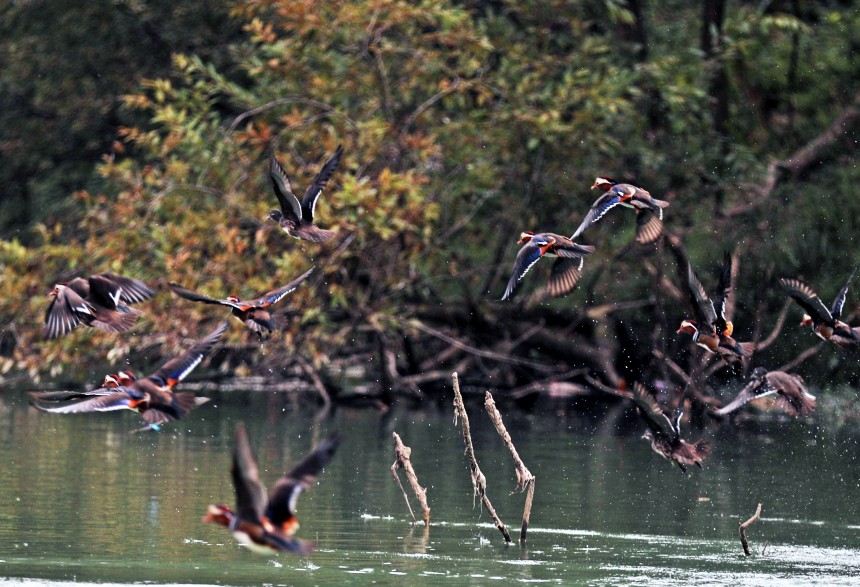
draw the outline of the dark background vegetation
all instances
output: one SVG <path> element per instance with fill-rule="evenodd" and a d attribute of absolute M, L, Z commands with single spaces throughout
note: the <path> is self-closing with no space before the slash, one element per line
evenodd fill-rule
<path fill-rule="evenodd" d="M 689 313 L 677 258 L 687 255 L 708 287 L 714 287 L 724 249 L 733 252 L 737 276 L 732 304 L 736 339 L 761 341 L 778 332 L 751 365 L 794 366 L 816 384 L 857 383 L 857 353 L 818 344 L 775 282 L 779 276 L 801 276 L 829 303 L 856 264 L 860 206 L 857 134 L 860 124 L 860 11 L 854 1 L 613 0 L 477 2 L 365 0 L 359 2 L 92 0 L 5 2 L 0 20 L 0 268 L 5 294 L 0 301 L 0 373 L 32 378 L 94 379 L 128 361 L 139 369 L 202 334 L 221 312 L 162 293 L 141 307 L 146 314 L 132 334 L 112 337 L 83 327 L 61 341 L 43 341 L 41 327 L 51 285 L 77 275 L 110 271 L 135 276 L 163 289 L 171 280 L 218 297 L 259 295 L 317 265 L 316 276 L 287 299 L 289 327 L 264 344 L 236 325 L 214 364 L 225 376 L 298 373 L 322 392 L 341 393 L 354 366 L 361 366 L 373 393 L 423 396 L 448 383 L 455 368 L 465 384 L 486 385 L 521 396 L 540 391 L 575 393 L 586 372 L 613 386 L 636 379 L 681 381 L 690 369 L 725 382 L 751 366 L 715 370 L 674 330 Z M 512 303 L 499 303 L 523 229 L 571 234 L 596 196 L 589 188 L 597 174 L 628 179 L 672 203 L 664 220 L 669 237 L 654 248 L 632 248 L 633 213 L 620 208 L 584 234 L 581 241 L 598 246 L 576 291 L 560 300 L 536 300 L 528 294 L 545 280 L 548 261 L 532 269 Z M 319 224 L 340 234 L 323 246 L 292 240 L 264 217 L 276 203 L 267 178 L 267 158 L 274 149 L 300 190 L 340 143 L 346 156 L 318 207 Z M 860 299 L 852 290 L 845 310 L 857 325 Z"/>

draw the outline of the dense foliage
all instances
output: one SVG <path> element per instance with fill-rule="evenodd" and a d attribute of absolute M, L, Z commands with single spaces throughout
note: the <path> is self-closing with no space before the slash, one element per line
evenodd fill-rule
<path fill-rule="evenodd" d="M 860 62 L 860 15 L 851 2 L 729 3 L 721 19 L 710 22 L 697 3 L 596 0 L 500 2 L 403 1 L 319 2 L 236 0 L 209 44 L 174 51 L 170 71 L 129 87 L 138 75 L 153 75 L 140 61 L 114 71 L 121 100 L 115 131 L 86 120 L 94 114 L 78 101 L 111 105 L 118 97 L 107 88 L 69 86 L 89 74 L 62 67 L 51 72 L 50 92 L 27 74 L 6 72 L 1 99 L 20 107 L 52 96 L 67 103 L 57 114 L 67 123 L 85 125 L 92 145 L 113 145 L 92 178 L 78 176 L 74 189 L 60 181 L 30 192 L 36 211 L 28 228 L 6 226 L 7 238 L 0 242 L 0 265 L 7 294 L 1 302 L 3 372 L 26 370 L 33 378 L 81 367 L 95 379 L 98 366 L 201 334 L 217 311 L 164 294 L 141 307 L 147 314 L 132 336 L 110 336 L 85 328 L 58 342 L 41 341 L 41 319 L 50 285 L 73 275 L 109 271 L 133 275 L 163 288 L 171 280 L 214 296 L 256 297 L 317 264 L 316 277 L 286 300 L 293 313 L 287 330 L 258 350 L 255 337 L 235 327 L 227 340 L 235 355 L 221 366 L 239 374 L 257 372 L 256 365 L 281 368 L 300 357 L 326 374 L 333 358 L 355 353 L 380 366 L 380 385 L 414 390 L 424 371 L 460 369 L 469 377 L 512 388 L 586 366 L 612 384 L 645 376 L 670 378 L 670 370 L 651 354 L 655 347 L 683 365 L 689 360 L 690 340 L 673 332 L 687 311 L 676 256 L 686 253 L 709 286 L 725 249 L 734 252 L 738 271 L 734 302 L 736 337 L 744 341 L 769 334 L 785 301 L 775 277 L 788 275 L 804 277 L 829 303 L 858 261 L 854 237 L 860 227 L 856 141 Z M 597 247 L 578 290 L 563 299 L 528 303 L 527 290 L 544 280 L 546 267 L 533 267 L 514 303 L 499 303 L 522 229 L 572 233 L 596 195 L 587 188 L 600 173 L 629 179 L 670 202 L 665 227 L 680 245 L 630 249 L 635 222 L 627 209 L 615 210 L 582 237 Z M 264 218 L 276 204 L 267 175 L 269 153 L 275 152 L 300 190 L 340 143 L 346 153 L 317 210 L 320 225 L 340 235 L 325 245 L 294 241 Z M 801 312 L 794 306 L 779 340 L 753 361 L 776 369 L 816 342 L 812 334 L 796 326 Z M 22 132 L 38 138 L 17 181 L 69 156 L 48 146 L 65 124 L 40 134 L 36 114 L 16 117 Z M 857 378 L 856 355 L 828 346 L 799 370 Z M 847 112 L 846 124 L 820 144 L 808 165 L 769 165 L 800 153 Z M 20 66 L 31 62 L 14 39 L 29 39 L 26 26 L 3 44 Z M 41 192 L 69 203 L 61 216 L 46 208 Z M 185 21 L 162 19 L 151 26 L 172 31 Z M 859 296 L 851 294 L 846 313 L 858 320 Z"/>

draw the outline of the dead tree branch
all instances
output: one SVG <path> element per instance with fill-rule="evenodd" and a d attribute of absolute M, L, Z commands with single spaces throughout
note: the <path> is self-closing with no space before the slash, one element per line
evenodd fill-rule
<path fill-rule="evenodd" d="M 502 534 L 507 543 L 512 542 L 509 531 L 496 512 L 486 494 L 486 478 L 479 468 L 474 452 L 471 437 L 468 417 L 460 390 L 458 377 L 457 373 L 453 373 L 454 405 L 454 425 L 459 418 L 462 423 L 462 430 L 466 454 L 469 459 L 471 476 L 475 495 L 479 497 L 484 507 L 492 518 L 496 526 Z"/>
<path fill-rule="evenodd" d="M 311 380 L 314 387 L 320 396 L 326 408 L 330 407 L 332 402 L 331 397 L 326 387 L 318 373 L 314 368 L 311 363 L 300 354 L 296 354 L 297 361 L 304 372 Z"/>
<path fill-rule="evenodd" d="M 751 553 L 745 532 L 747 528 L 760 519 L 762 506 L 761 503 L 758 503 L 756 511 L 753 516 L 746 521 L 739 524 L 739 534 L 742 547 L 745 555 L 750 557 Z"/>
<path fill-rule="evenodd" d="M 415 517 L 405 491 L 397 473 L 397 469 L 402 468 L 404 471 L 412 489 L 421 506 L 423 514 L 423 518 L 425 527 L 429 526 L 430 516 L 430 508 L 427 501 L 426 494 L 426 488 L 421 487 L 410 460 L 411 454 L 411 448 L 404 445 L 400 437 L 396 432 L 391 432 L 394 440 L 396 460 L 391 467 L 392 474 L 398 482 L 407 504 L 413 522 L 416 522 Z"/>
<path fill-rule="evenodd" d="M 758 352 L 768 347 L 775 342 L 783 327 L 786 320 L 789 309 L 791 305 L 791 301 L 787 299 L 778 317 L 776 324 L 769 335 L 765 339 L 760 342 L 757 342 L 756 351 Z"/>
<path fill-rule="evenodd" d="M 778 370 L 787 372 L 792 370 L 805 360 L 815 355 L 823 348 L 827 341 L 822 341 L 814 346 L 808 348 L 802 352 L 792 360 L 778 368 Z"/>
<path fill-rule="evenodd" d="M 735 217 L 753 210 L 767 203 L 777 188 L 788 179 L 796 179 L 804 174 L 823 160 L 826 151 L 839 140 L 850 133 L 855 126 L 860 122 L 860 92 L 854 98 L 851 105 L 847 107 L 829 127 L 797 151 L 787 159 L 774 160 L 769 163 L 765 180 L 762 186 L 750 186 L 755 198 L 752 202 L 736 206 L 723 214 L 727 217 Z"/>
<path fill-rule="evenodd" d="M 503 440 L 514 462 L 517 476 L 517 483 L 516 490 L 527 491 L 523 515 L 520 538 L 520 544 L 525 544 L 534 494 L 535 484 L 535 477 L 527 468 L 519 455 L 503 422 L 502 417 L 496 406 L 491 394 L 488 390 L 485 395 L 485 408 L 498 433 Z"/>
<path fill-rule="evenodd" d="M 552 371 L 556 369 L 547 364 L 529 360 L 509 355 L 478 349 L 460 341 L 417 320 L 413 319 L 408 322 L 408 324 L 421 331 L 426 333 L 462 350 L 480 357 L 515 364 L 519 364 L 543 371 Z"/>

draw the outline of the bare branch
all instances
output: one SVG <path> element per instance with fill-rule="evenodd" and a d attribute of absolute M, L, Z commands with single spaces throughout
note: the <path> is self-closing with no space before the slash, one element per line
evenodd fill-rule
<path fill-rule="evenodd" d="M 470 471 L 475 495 L 479 497 L 484 507 L 492 518 L 496 526 L 502 534 L 507 543 L 512 542 L 508 529 L 499 517 L 486 494 L 486 479 L 481 471 L 476 459 L 472 442 L 468 417 L 460 390 L 457 372 L 452 374 L 454 394 L 454 420 L 455 426 L 459 417 L 462 423 L 462 430 L 466 453 L 470 463 Z"/>
<path fill-rule="evenodd" d="M 429 526 L 430 518 L 430 509 L 426 497 L 426 488 L 422 488 L 419 483 L 417 476 L 411 464 L 411 448 L 404 445 L 400 437 L 396 432 L 392 433 L 395 444 L 396 461 L 391 465 L 391 470 L 403 490 L 403 487 L 396 472 L 397 469 L 403 468 L 412 489 L 422 508 L 425 527 Z M 405 491 L 402 491 L 413 520 L 415 522 L 415 517 L 409 504 L 408 498 Z"/>
<path fill-rule="evenodd" d="M 478 349 L 460 341 L 424 324 L 416 319 L 411 319 L 408 324 L 426 333 L 472 354 L 485 358 L 503 362 L 528 366 L 546 372 L 554 371 L 555 368 L 547 364 L 520 358 L 509 355 Z"/>
<path fill-rule="evenodd" d="M 488 390 L 485 395 L 485 408 L 498 433 L 503 440 L 514 462 L 517 478 L 517 484 L 516 489 L 522 491 L 527 490 L 527 495 L 523 515 L 520 538 L 520 544 L 525 544 L 533 500 L 535 484 L 535 478 L 521 459 L 503 422 L 502 417 L 497 408 L 491 394 Z"/>
<path fill-rule="evenodd" d="M 826 343 L 826 341 L 821 341 L 816 345 L 805 350 L 792 360 L 784 365 L 779 367 L 778 370 L 787 372 L 795 368 L 802 362 L 818 353 Z"/>
<path fill-rule="evenodd" d="M 747 204 L 738 205 L 722 214 L 726 217 L 735 217 L 746 213 L 768 203 L 769 199 L 777 188 L 788 179 L 797 179 L 824 160 L 825 152 L 840 139 L 850 133 L 860 120 L 860 91 L 855 96 L 851 105 L 846 108 L 828 128 L 797 151 L 787 159 L 771 161 L 768 166 L 766 178 L 763 186 L 749 186 L 755 199 Z"/>
<path fill-rule="evenodd" d="M 745 531 L 748 527 L 760 519 L 762 506 L 761 503 L 758 503 L 756 511 L 752 517 L 739 525 L 739 531 L 740 539 L 745 556 L 750 556 L 751 554 L 748 543 L 746 538 Z"/>

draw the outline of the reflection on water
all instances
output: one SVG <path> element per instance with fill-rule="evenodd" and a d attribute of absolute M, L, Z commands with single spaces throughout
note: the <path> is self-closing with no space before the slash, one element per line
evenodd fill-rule
<path fill-rule="evenodd" d="M 474 503 L 459 430 L 452 425 L 451 414 L 427 411 L 397 413 L 389 421 L 373 411 L 339 410 L 326 419 L 298 408 L 285 395 L 225 392 L 190 416 L 159 433 L 129 435 L 138 424 L 133 413 L 55 417 L 29 409 L 21 393 L 6 391 L 0 398 L 0 444 L 5 464 L 0 470 L 0 576 L 21 585 L 69 582 L 257 585 L 330 584 L 485 584 L 497 581 L 521 583 L 652 585 L 845 583 L 860 574 L 860 468 L 855 460 L 859 438 L 842 430 L 834 435 L 812 422 L 773 421 L 740 431 L 727 425 L 702 432 L 716 447 L 704 470 L 686 476 L 652 453 L 637 421 L 616 408 L 601 420 L 516 413 L 501 406 L 520 455 L 538 479 L 527 547 L 505 546 L 498 531 Z M 238 546 L 224 529 L 199 522 L 209 503 L 233 502 L 229 471 L 234 424 L 245 419 L 264 482 L 269 485 L 327 434 L 339 429 L 345 440 L 318 485 L 299 500 L 300 536 L 318 543 L 318 550 L 309 558 L 257 556 Z M 517 535 L 525 495 L 512 492 L 515 482 L 513 465 L 480 406 L 472 406 L 474 444 L 496 509 Z M 394 458 L 390 431 L 395 429 L 413 450 L 411 458 L 431 504 L 433 528 L 410 527 L 403 497 L 389 470 Z M 766 555 L 743 558 L 737 538 L 737 522 L 751 515 L 758 500 L 764 503 L 764 518 L 747 532 L 753 549 Z"/>

